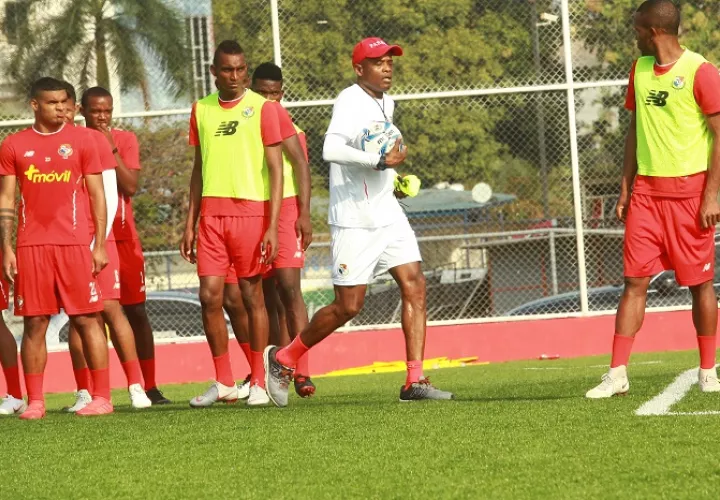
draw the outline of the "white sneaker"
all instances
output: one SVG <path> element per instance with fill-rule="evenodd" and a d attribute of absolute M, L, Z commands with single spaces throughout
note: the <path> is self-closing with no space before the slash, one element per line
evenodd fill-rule
<path fill-rule="evenodd" d="M 699 383 L 700 390 L 705 393 L 720 392 L 720 382 L 715 367 L 709 369 L 699 369 L 698 375 Z"/>
<path fill-rule="evenodd" d="M 92 402 L 92 398 L 90 394 L 87 390 L 83 389 L 76 393 L 76 400 L 73 406 L 72 406 L 64 410 L 71 413 L 75 413 L 83 409 Z"/>
<path fill-rule="evenodd" d="M 243 400 L 247 399 L 250 394 L 250 376 L 248 376 L 242 383 L 238 385 L 238 399 Z"/>
<path fill-rule="evenodd" d="M 226 386 L 218 382 L 214 382 L 204 394 L 191 399 L 189 403 L 191 407 L 208 407 L 219 401 L 229 403 L 235 403 L 238 399 L 238 389 L 236 385 Z"/>
<path fill-rule="evenodd" d="M 246 404 L 249 406 L 260 406 L 269 404 L 270 400 L 267 393 L 265 389 L 260 387 L 260 386 L 256 384 L 251 386 L 249 390 L 249 396 Z"/>
<path fill-rule="evenodd" d="M 26 410 L 27 405 L 24 399 L 18 399 L 10 395 L 5 396 L 7 397 L 2 398 L 0 406 L 0 415 L 9 415 L 20 414 Z"/>
<path fill-rule="evenodd" d="M 140 384 L 133 384 L 129 386 L 128 390 L 131 402 L 131 406 L 136 409 L 142 409 L 149 408 L 153 404 Z"/>
<path fill-rule="evenodd" d="M 586 393 L 586 398 L 594 399 L 607 398 L 617 395 L 624 395 L 629 391 L 630 385 L 627 376 L 626 366 L 621 366 L 614 368 L 610 368 L 608 372 L 602 376 L 602 382 L 597 386 Z"/>

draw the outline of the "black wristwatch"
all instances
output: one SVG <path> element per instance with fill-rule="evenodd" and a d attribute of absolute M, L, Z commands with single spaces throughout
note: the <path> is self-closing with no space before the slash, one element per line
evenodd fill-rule
<path fill-rule="evenodd" d="M 112 151 L 113 154 L 117 154 L 118 153 L 118 149 L 116 146 Z"/>
<path fill-rule="evenodd" d="M 376 167 L 377 170 L 382 171 L 386 170 L 387 166 L 385 159 L 386 159 L 385 154 L 384 154 L 380 156 L 380 159 Z"/>

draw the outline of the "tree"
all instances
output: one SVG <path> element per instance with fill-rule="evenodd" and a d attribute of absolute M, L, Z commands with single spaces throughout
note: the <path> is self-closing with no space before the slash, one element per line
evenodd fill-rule
<path fill-rule="evenodd" d="M 39 22 L 24 26 L 20 44 L 11 61 L 10 74 L 24 91 L 32 81 L 46 74 L 66 75 L 83 90 L 94 83 L 110 89 L 110 74 L 117 74 L 123 91 L 135 88 L 141 89 L 146 109 L 150 108 L 149 81 L 147 68 L 151 65 L 159 70 L 169 89 L 179 95 L 190 89 L 190 72 L 187 65 L 188 55 L 185 45 L 185 29 L 181 15 L 162 0 L 67 0 L 61 1 L 29 0 L 31 17 Z"/>

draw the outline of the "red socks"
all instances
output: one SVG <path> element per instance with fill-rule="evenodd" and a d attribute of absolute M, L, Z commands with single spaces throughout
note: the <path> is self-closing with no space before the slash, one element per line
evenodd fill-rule
<path fill-rule="evenodd" d="M 287 347 L 280 349 L 275 356 L 279 363 L 287 367 L 292 368 L 296 367 L 300 358 L 310 350 L 302 341 L 299 334 Z"/>
<path fill-rule="evenodd" d="M 28 396 L 28 402 L 36 401 L 40 401 L 44 403 L 43 384 L 44 373 L 36 374 L 31 374 L 25 373 L 25 382 L 27 390 Z"/>
<path fill-rule="evenodd" d="M 619 366 L 627 366 L 628 364 L 632 348 L 634 337 L 620 335 L 616 332 L 613 339 L 612 356 L 610 367 L 615 368 Z"/>
<path fill-rule="evenodd" d="M 107 369 L 91 370 L 90 371 L 92 378 L 92 383 L 93 389 L 91 394 L 93 399 L 97 397 L 103 398 L 109 401 L 111 400 L 110 391 L 110 375 L 109 368 L 105 368 Z"/>
<path fill-rule="evenodd" d="M 716 334 L 711 336 L 697 336 L 700 358 L 700 369 L 710 369 L 715 367 L 716 361 Z"/>
<path fill-rule="evenodd" d="M 155 360 L 156 359 L 152 358 L 144 360 L 139 360 L 140 367 L 141 369 L 144 382 L 144 386 L 146 390 L 150 390 L 158 386 L 155 379 Z"/>
<path fill-rule="evenodd" d="M 250 386 L 257 385 L 262 388 L 265 388 L 265 372 L 263 360 L 263 352 L 251 351 L 250 366 L 251 364 L 251 379 Z"/>
<path fill-rule="evenodd" d="M 139 361 L 137 359 L 135 360 L 126 362 L 121 364 L 126 376 L 128 382 L 128 386 L 136 384 L 142 384 L 142 380 L 141 369 Z"/>
<path fill-rule="evenodd" d="M 82 369 L 74 369 L 74 373 L 77 389 L 78 391 L 82 390 L 86 390 L 91 393 L 92 381 L 90 369 L 86 367 Z"/>
<path fill-rule="evenodd" d="M 233 386 L 235 382 L 232 371 L 229 352 L 223 355 L 213 358 L 216 372 L 216 380 L 220 383 L 226 386 Z"/>
<path fill-rule="evenodd" d="M 22 399 L 22 391 L 20 383 L 19 368 L 17 364 L 15 366 L 7 368 L 3 368 L 5 378 L 7 387 L 7 394 L 14 397 L 18 399 Z"/>
<path fill-rule="evenodd" d="M 300 357 L 297 363 L 296 370 L 296 374 L 301 375 L 308 377 L 310 376 L 309 363 L 309 353 L 306 353 Z"/>
<path fill-rule="evenodd" d="M 423 375 L 423 361 L 406 361 L 407 371 L 407 375 L 405 387 L 407 388 L 412 384 L 418 382 Z"/>
<path fill-rule="evenodd" d="M 248 343 L 241 343 L 239 344 L 244 354 L 249 365 L 253 364 L 252 363 L 251 352 L 250 344 Z"/>

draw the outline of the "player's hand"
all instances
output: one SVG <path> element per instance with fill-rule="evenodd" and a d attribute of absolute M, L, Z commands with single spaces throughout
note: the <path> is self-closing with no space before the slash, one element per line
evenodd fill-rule
<path fill-rule="evenodd" d="M 99 124 L 98 126 L 98 130 L 103 133 L 103 134 L 108 140 L 112 149 L 115 149 L 116 145 L 114 139 L 110 130 L 107 124 Z"/>
<path fill-rule="evenodd" d="M 395 189 L 393 195 L 398 199 L 402 199 L 407 197 L 407 194 L 397 189 Z"/>
<path fill-rule="evenodd" d="M 629 206 L 629 195 L 626 193 L 621 193 L 621 194 L 616 205 L 616 216 L 619 221 L 624 223 L 626 219 L 628 206 Z"/>
<path fill-rule="evenodd" d="M 309 214 L 300 214 L 295 224 L 295 229 L 297 237 L 301 239 L 302 245 L 303 250 L 307 250 L 310 245 L 312 241 L 313 235 L 312 225 L 311 220 Z"/>
<path fill-rule="evenodd" d="M 267 265 L 272 264 L 278 253 L 278 232 L 277 227 L 270 226 L 265 234 L 261 246 L 261 262 Z"/>
<path fill-rule="evenodd" d="M 385 159 L 385 163 L 388 168 L 394 168 L 404 163 L 407 156 L 408 149 L 400 138 L 395 144 L 391 151 L 386 154 Z"/>
<path fill-rule="evenodd" d="M 197 259 L 196 260 L 195 246 L 196 234 L 194 228 L 186 228 L 181 241 L 180 246 L 180 253 L 183 258 L 191 264 L 195 264 Z"/>
<path fill-rule="evenodd" d="M 93 276 L 97 276 L 109 263 L 109 259 L 104 245 L 97 246 L 92 250 L 93 270 L 92 268 Z"/>
<path fill-rule="evenodd" d="M 707 199 L 703 199 L 700 209 L 700 223 L 702 228 L 705 229 L 713 228 L 720 220 L 720 205 L 715 197 Z"/>
<path fill-rule="evenodd" d="M 14 251 L 10 250 L 6 250 L 3 254 L 3 274 L 5 279 L 10 283 L 14 283 L 15 277 L 17 273 L 17 264 L 16 257 Z"/>

